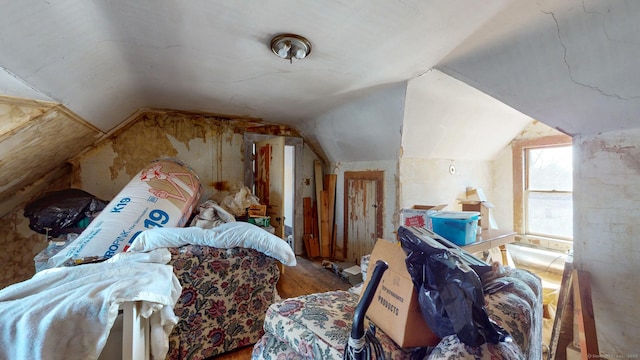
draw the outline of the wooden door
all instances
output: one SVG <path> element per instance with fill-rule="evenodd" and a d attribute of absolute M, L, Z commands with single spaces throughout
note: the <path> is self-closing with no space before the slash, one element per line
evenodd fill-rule
<path fill-rule="evenodd" d="M 267 205 L 267 214 L 270 218 L 270 223 L 275 229 L 275 235 L 283 238 L 284 234 L 284 190 L 285 184 L 284 179 L 285 137 L 275 137 L 273 138 L 256 142 L 255 167 L 255 193 L 263 204 Z"/>
<path fill-rule="evenodd" d="M 360 263 L 361 256 L 370 254 L 377 239 L 383 237 L 383 185 L 384 173 L 380 171 L 363 171 L 361 172 L 345 172 L 344 179 L 345 183 L 344 187 L 345 191 L 344 247 L 343 252 L 345 260 Z"/>

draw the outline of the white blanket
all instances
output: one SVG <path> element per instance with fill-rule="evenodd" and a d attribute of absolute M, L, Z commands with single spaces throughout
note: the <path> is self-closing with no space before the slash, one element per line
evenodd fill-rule
<path fill-rule="evenodd" d="M 187 244 L 208 246 L 220 248 L 230 248 L 239 247 L 252 248 L 278 260 L 286 266 L 296 266 L 297 262 L 293 251 L 286 241 L 253 224 L 242 222 L 231 222 L 209 229 L 203 229 L 198 227 L 176 228 L 155 228 L 143 231 L 133 242 L 128 250 L 130 252 L 143 252 L 166 247 L 179 247 Z"/>
<path fill-rule="evenodd" d="M 158 310 L 164 317 L 161 325 L 166 325 L 164 331 L 170 331 L 177 321 L 172 310 L 181 292 L 181 287 L 170 265 L 132 261 L 113 261 L 72 267 L 54 268 L 37 273 L 33 278 L 0 290 L 0 359 L 66 359 L 97 359 L 105 344 L 121 303 L 132 301 L 143 301 L 142 316 L 148 317 Z"/>

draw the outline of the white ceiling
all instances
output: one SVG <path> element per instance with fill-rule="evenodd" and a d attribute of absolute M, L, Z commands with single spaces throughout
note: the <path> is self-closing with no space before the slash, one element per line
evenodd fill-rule
<path fill-rule="evenodd" d="M 0 18 L 0 65 L 20 80 L 13 82 L 22 88 L 25 83 L 51 99 L 60 102 L 103 131 L 109 131 L 139 107 L 161 107 L 253 116 L 290 124 L 320 115 L 329 108 L 348 101 L 370 87 L 407 80 L 425 72 L 504 7 L 507 1 L 475 2 L 464 0 L 395 1 L 381 0 L 320 1 L 272 0 L 268 1 L 154 0 L 62 0 L 48 1 L 24 0 L 4 3 Z M 307 59 L 292 64 L 275 56 L 268 47 L 271 37 L 281 32 L 294 32 L 306 37 L 312 42 L 312 52 Z M 0 87 L 9 95 L 21 95 L 4 76 Z"/>
<path fill-rule="evenodd" d="M 640 0 L 546 0 L 542 1 L 514 1 L 437 65 L 438 69 L 486 93 L 528 115 L 571 135 L 587 134 L 640 127 L 640 60 Z"/>
<path fill-rule="evenodd" d="M 487 95 L 437 70 L 433 70 L 409 82 L 407 89 L 402 145 L 404 158 L 444 159 L 457 160 L 480 160 L 495 159 L 504 149 L 506 145 L 531 123 L 531 118 Z"/>
<path fill-rule="evenodd" d="M 506 114 L 521 113 L 571 134 L 590 133 L 637 126 L 640 107 L 640 72 L 636 71 L 640 53 L 640 2 L 632 0 L 551 0 L 541 1 L 403 0 L 299 1 L 143 0 L 25 0 L 3 2 L 0 17 L 0 94 L 59 102 L 105 133 L 114 128 L 140 107 L 155 107 L 252 116 L 309 130 L 322 129 L 327 114 L 359 99 L 380 87 L 414 80 L 434 68 L 490 95 L 508 106 L 492 115 L 498 124 L 512 121 Z M 271 37 L 287 31 L 308 37 L 313 47 L 310 57 L 292 64 L 273 55 L 268 47 Z M 371 139 L 352 141 L 354 133 L 330 131 L 315 137 L 334 137 L 334 144 L 345 144 L 364 153 Z M 473 104 L 482 101 L 496 102 L 480 92 L 475 99 L 445 92 L 451 86 L 423 91 Z M 457 117 L 473 119 L 475 106 L 467 106 L 469 112 L 457 112 Z M 437 86 L 427 80 L 424 86 Z"/>

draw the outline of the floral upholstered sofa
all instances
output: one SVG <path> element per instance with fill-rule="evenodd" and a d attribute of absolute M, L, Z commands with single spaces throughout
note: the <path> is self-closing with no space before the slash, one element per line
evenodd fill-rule
<path fill-rule="evenodd" d="M 174 308 L 175 313 L 180 319 L 169 337 L 169 351 L 167 359 L 205 359 L 229 351 L 256 343 L 263 334 L 263 323 L 266 310 L 277 298 L 276 284 L 280 275 L 276 260 L 254 249 L 237 247 L 228 249 L 196 245 L 188 245 L 177 248 L 169 248 L 172 255 L 171 265 L 182 286 L 182 294 Z"/>
<path fill-rule="evenodd" d="M 525 270 L 517 269 L 507 269 L 500 275 L 482 283 L 485 289 L 492 289 L 485 292 L 485 307 L 490 318 L 509 332 L 512 340 L 495 344 L 486 343 L 476 349 L 466 346 L 459 340 L 457 335 L 451 335 L 444 338 L 433 348 L 400 348 L 388 337 L 378 329 L 376 336 L 385 352 L 386 359 L 409 359 L 413 358 L 436 359 L 489 359 L 493 360 L 506 359 L 542 359 L 542 287 L 540 278 Z M 264 326 L 265 334 L 253 348 L 252 360 L 273 360 L 280 359 L 294 360 L 305 359 L 341 359 L 350 334 L 354 310 L 359 300 L 359 295 L 343 291 L 337 291 L 309 295 L 288 299 L 270 306 L 267 312 Z"/>
<path fill-rule="evenodd" d="M 154 228 L 142 232 L 131 245 L 130 251 L 145 252 L 160 248 L 167 248 L 172 257 L 169 262 L 182 288 L 181 294 L 173 308 L 178 321 L 168 338 L 169 351 L 166 359 L 206 359 L 231 350 L 254 344 L 263 334 L 263 323 L 267 307 L 279 299 L 276 287 L 280 274 L 280 265 L 296 266 L 295 254 L 285 241 L 254 225 L 243 222 L 230 222 L 208 229 L 196 227 L 178 228 Z"/>

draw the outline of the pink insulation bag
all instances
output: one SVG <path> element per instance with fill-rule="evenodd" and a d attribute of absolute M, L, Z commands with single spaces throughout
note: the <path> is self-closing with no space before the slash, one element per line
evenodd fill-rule
<path fill-rule="evenodd" d="M 144 230 L 159 227 L 183 227 L 189 219 L 203 192 L 198 176 L 189 166 L 179 160 L 170 157 L 153 161 L 136 175 L 109 203 L 78 237 L 64 249 L 49 259 L 47 267 L 55 267 L 64 264 L 76 263 L 92 259 L 107 259 L 120 252 L 125 251 L 137 236 Z"/>

